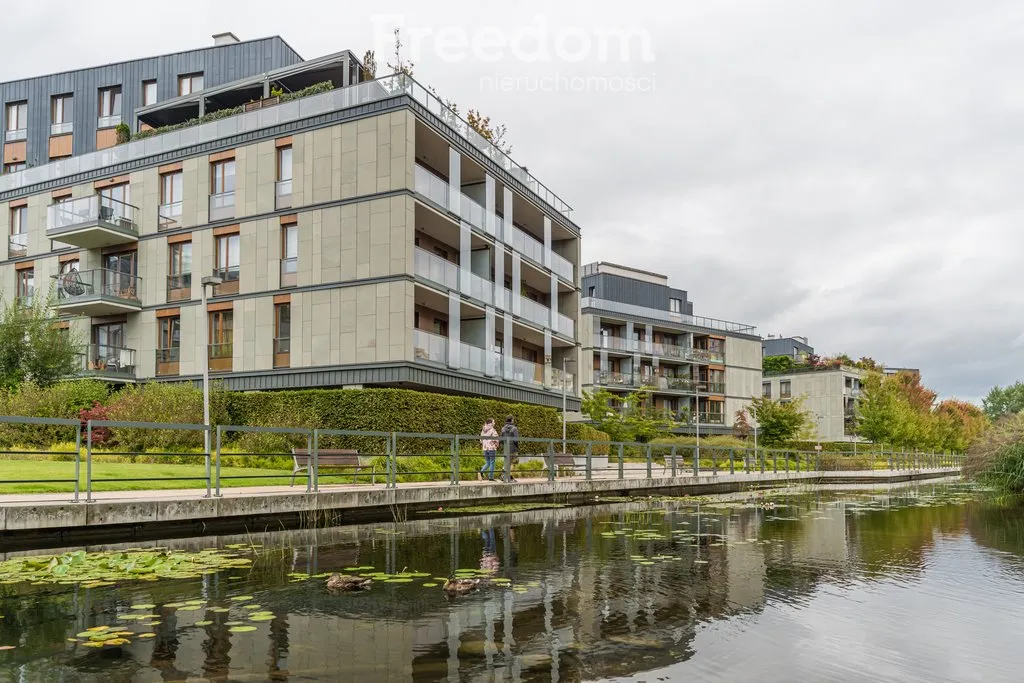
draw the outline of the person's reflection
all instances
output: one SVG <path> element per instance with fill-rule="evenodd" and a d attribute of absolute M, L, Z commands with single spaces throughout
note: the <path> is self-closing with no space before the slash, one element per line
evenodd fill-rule
<path fill-rule="evenodd" d="M 493 528 L 481 529 L 481 534 L 483 541 L 483 551 L 480 563 L 481 570 L 495 572 L 499 569 L 500 565 L 496 550 L 495 532 Z"/>

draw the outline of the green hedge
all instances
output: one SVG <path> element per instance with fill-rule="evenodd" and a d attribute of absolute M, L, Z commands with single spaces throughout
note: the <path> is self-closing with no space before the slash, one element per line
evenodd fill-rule
<path fill-rule="evenodd" d="M 108 384 L 93 380 L 64 381 L 45 388 L 28 383 L 20 385 L 15 391 L 0 392 L 0 415 L 70 419 L 78 419 L 80 410 L 93 407 L 95 402 L 106 403 L 109 396 Z M 69 441 L 73 443 L 75 438 L 75 429 L 71 427 L 28 425 L 0 423 L 0 446 L 7 448 L 15 444 L 45 448 L 56 442 Z"/>

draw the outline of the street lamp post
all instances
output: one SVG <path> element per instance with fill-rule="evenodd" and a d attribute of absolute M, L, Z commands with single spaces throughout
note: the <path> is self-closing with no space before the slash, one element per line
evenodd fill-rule
<path fill-rule="evenodd" d="M 209 320 L 207 310 L 207 286 L 217 286 L 223 283 L 223 278 L 215 276 L 204 276 L 201 281 L 201 302 L 204 336 L 202 359 L 203 375 L 203 399 L 204 421 L 204 438 L 205 452 L 209 455 L 211 446 L 210 419 L 209 374 Z"/>
<path fill-rule="evenodd" d="M 567 426 L 566 422 L 567 402 L 567 367 L 567 359 L 563 353 L 562 362 L 562 450 L 562 454 L 567 453 Z M 575 361 L 568 361 L 568 364 L 575 365 Z"/>
<path fill-rule="evenodd" d="M 696 443 L 695 453 L 696 461 L 699 462 L 700 452 L 700 404 L 699 400 L 700 394 L 700 385 L 699 380 L 695 385 L 696 404 L 695 417 Z"/>

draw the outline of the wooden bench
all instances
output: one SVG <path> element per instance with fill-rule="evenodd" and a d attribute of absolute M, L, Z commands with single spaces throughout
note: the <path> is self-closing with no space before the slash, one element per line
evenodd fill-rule
<path fill-rule="evenodd" d="M 360 462 L 358 450 L 340 449 L 320 449 L 318 453 L 317 460 L 319 469 L 354 469 L 355 476 L 366 466 Z M 311 466 L 312 456 L 307 449 L 292 449 L 293 460 L 294 464 L 291 485 L 294 485 L 295 479 L 298 473 L 309 470 Z M 371 473 L 371 483 L 375 483 L 375 466 L 370 465 Z"/>
<path fill-rule="evenodd" d="M 586 469 L 586 463 L 577 464 L 575 458 L 572 454 L 562 453 L 555 453 L 553 456 L 553 463 L 557 470 L 555 471 L 560 471 L 564 468 L 568 468 L 570 471 L 570 476 L 574 474 L 578 468 Z"/>

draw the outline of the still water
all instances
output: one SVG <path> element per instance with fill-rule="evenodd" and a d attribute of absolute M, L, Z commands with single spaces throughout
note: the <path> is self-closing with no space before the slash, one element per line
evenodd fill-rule
<path fill-rule="evenodd" d="M 104 587 L 0 585 L 0 645 L 16 647 L 0 652 L 0 681 L 513 681 L 986 681 L 1024 681 L 1024 508 L 987 502 L 957 485 L 924 485 L 867 491 L 805 489 L 700 502 L 657 500 L 444 519 L 418 519 L 396 524 L 169 541 L 161 546 L 194 550 L 237 543 L 255 546 L 251 570 L 230 569 L 198 578 Z M 394 583 L 378 581 L 367 592 L 330 594 L 317 574 L 351 567 L 355 573 L 417 574 Z M 484 568 L 512 581 L 451 598 L 436 584 L 457 570 Z M 86 648 L 75 635 L 103 625 L 125 632 L 128 643 L 116 647 Z M 140 604 L 152 615 L 145 624 L 125 618 Z"/>

